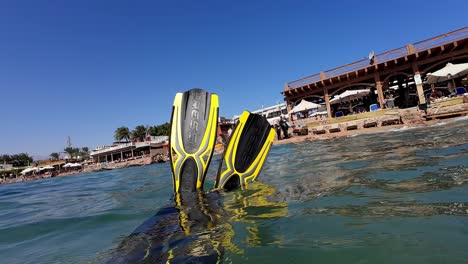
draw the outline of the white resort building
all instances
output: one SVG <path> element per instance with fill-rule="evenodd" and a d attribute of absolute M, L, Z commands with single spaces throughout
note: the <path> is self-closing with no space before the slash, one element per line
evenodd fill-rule
<path fill-rule="evenodd" d="M 98 163 L 105 162 L 121 161 L 136 158 L 134 157 L 148 156 L 152 157 L 156 155 L 160 154 L 164 155 L 168 153 L 168 146 L 169 136 L 148 136 L 144 142 L 117 142 L 110 146 L 103 146 L 95 148 L 90 154 L 94 162 Z"/>

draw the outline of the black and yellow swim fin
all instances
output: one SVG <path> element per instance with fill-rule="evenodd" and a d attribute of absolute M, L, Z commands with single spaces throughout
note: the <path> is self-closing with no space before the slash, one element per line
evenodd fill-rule
<path fill-rule="evenodd" d="M 171 120 L 171 129 L 169 146 L 174 188 L 174 193 L 192 192 L 198 189 L 202 189 L 206 174 L 213 154 L 216 138 L 219 102 L 217 94 L 212 94 L 201 89 L 193 89 L 182 93 L 177 93 L 174 100 L 173 109 Z"/>
<path fill-rule="evenodd" d="M 254 181 L 259 174 L 265 161 L 273 141 L 275 134 L 274 130 L 265 117 L 257 114 L 253 114 L 245 110 L 239 120 L 232 134 L 224 153 L 224 156 L 219 168 L 217 178 L 215 184 L 215 188 L 230 190 L 240 187 L 245 187 L 249 182 Z"/>

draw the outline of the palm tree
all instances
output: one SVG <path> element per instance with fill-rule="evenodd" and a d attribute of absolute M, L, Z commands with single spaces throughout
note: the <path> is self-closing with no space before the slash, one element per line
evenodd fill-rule
<path fill-rule="evenodd" d="M 55 153 L 51 153 L 50 156 L 52 159 L 57 160 L 58 160 L 60 155 L 58 154 L 60 153 L 53 152 Z"/>
<path fill-rule="evenodd" d="M 168 136 L 170 132 L 170 124 L 168 123 L 166 123 L 161 125 L 155 126 L 153 126 L 149 127 L 148 132 L 151 136 Z"/>
<path fill-rule="evenodd" d="M 123 126 L 116 129 L 114 137 L 116 141 L 122 141 L 120 140 L 125 139 L 127 143 L 130 139 L 131 135 L 131 133 L 128 127 Z"/>
<path fill-rule="evenodd" d="M 75 158 L 79 156 L 80 154 L 80 149 L 78 148 L 73 148 L 73 155 Z"/>
<path fill-rule="evenodd" d="M 145 126 L 141 125 L 140 125 L 136 127 L 135 128 L 131 133 L 132 137 L 132 140 L 144 141 L 146 137 L 147 133 L 147 128 Z"/>
<path fill-rule="evenodd" d="M 3 159 L 14 166 L 15 167 L 28 166 L 33 162 L 33 158 L 26 153 L 20 153 L 9 156 L 11 155 L 6 155 L 2 156 L 2 160 Z"/>
<path fill-rule="evenodd" d="M 70 159 L 72 159 L 74 154 L 74 148 L 70 147 L 68 147 L 63 150 L 68 154 Z"/>
<path fill-rule="evenodd" d="M 89 158 L 89 148 L 87 147 L 82 147 L 81 149 L 80 156 L 84 157 L 82 158 L 86 160 Z"/>

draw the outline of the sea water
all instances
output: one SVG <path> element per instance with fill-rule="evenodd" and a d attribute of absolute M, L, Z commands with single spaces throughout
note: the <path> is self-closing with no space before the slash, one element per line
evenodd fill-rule
<path fill-rule="evenodd" d="M 394 130 L 389 127 L 388 131 L 343 138 L 273 146 L 257 183 L 251 184 L 248 189 L 222 194 L 226 217 L 221 218 L 227 231 L 219 241 L 224 248 L 223 263 L 468 263 L 468 119 L 462 119 L 441 125 L 419 128 Z M 104 263 L 114 255 L 119 244 L 137 227 L 164 206 L 172 203 L 172 185 L 170 166 L 166 163 L 4 185 L 0 185 L 0 263 Z M 216 169 L 211 166 L 206 186 L 212 186 Z M 220 159 L 215 156 L 213 164 Z"/>

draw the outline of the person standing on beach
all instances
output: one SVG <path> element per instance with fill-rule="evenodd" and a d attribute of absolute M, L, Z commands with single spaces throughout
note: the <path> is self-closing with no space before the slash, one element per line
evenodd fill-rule
<path fill-rule="evenodd" d="M 279 140 L 283 139 L 281 137 L 281 128 L 278 122 L 279 121 L 275 121 L 274 128 L 277 134 L 277 139 Z"/>
<path fill-rule="evenodd" d="M 283 132 L 284 138 L 289 138 L 288 131 L 289 126 L 288 126 L 287 122 L 283 116 L 281 116 L 280 119 L 279 124 Z"/>

